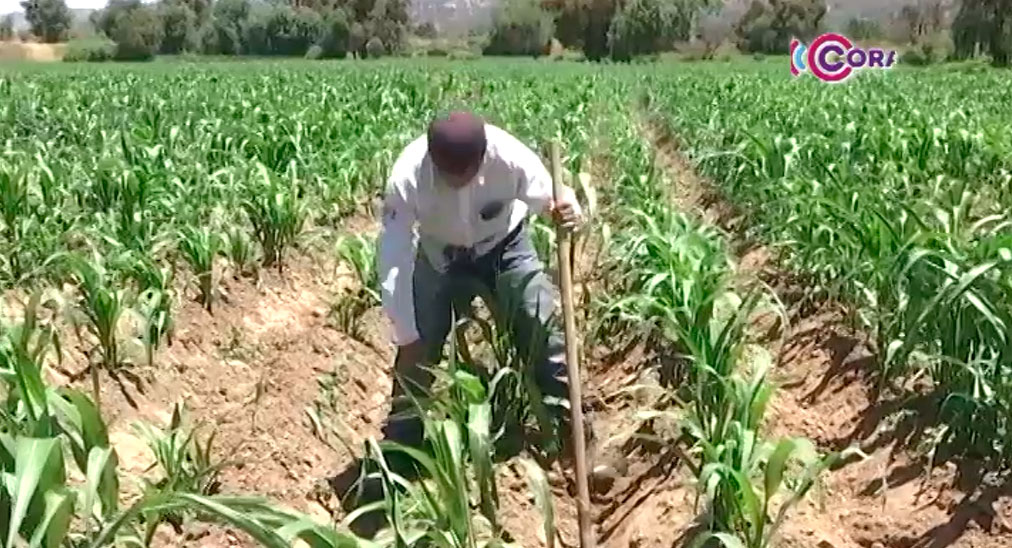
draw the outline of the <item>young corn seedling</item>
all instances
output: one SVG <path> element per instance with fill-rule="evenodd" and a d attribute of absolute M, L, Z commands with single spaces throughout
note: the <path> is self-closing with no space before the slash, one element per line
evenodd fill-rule
<path fill-rule="evenodd" d="M 481 371 L 485 379 L 493 378 L 497 384 L 502 381 L 503 389 L 490 391 L 496 413 L 493 418 L 495 429 L 508 429 L 514 435 L 506 436 L 506 442 L 523 436 L 513 429 L 523 430 L 532 416 L 541 432 L 542 447 L 548 455 L 557 454 L 561 447 L 558 440 L 558 425 L 553 422 L 549 407 L 557 409 L 556 417 L 564 413 L 568 406 L 568 400 L 544 396 L 536 381 L 535 372 L 542 364 L 549 341 L 549 326 L 556 318 L 550 317 L 546 326 L 537 321 L 520 322 L 520 314 L 508 312 L 521 310 L 525 306 L 524 293 L 537 274 L 533 272 L 516 282 L 515 288 L 500 282 L 494 296 L 487 288 L 477 285 L 473 289 L 490 312 L 491 321 L 477 315 L 468 302 L 454 302 L 454 310 L 462 318 L 455 326 L 453 359 L 459 355 L 465 364 L 478 364 L 462 335 L 463 331 L 456 328 L 472 324 L 477 326 L 484 342 L 490 347 L 492 363 Z"/>
<path fill-rule="evenodd" d="M 34 293 L 26 305 L 22 321 L 10 324 L 0 315 L 0 372 L 8 387 L 6 412 L 2 416 L 6 431 L 38 436 L 50 435 L 56 426 L 51 416 L 49 406 L 50 394 L 43 380 L 42 373 L 47 357 L 51 354 L 60 357 L 59 336 L 52 326 L 41 321 L 38 314 L 42 298 L 41 293 Z"/>
<path fill-rule="evenodd" d="M 93 393 L 96 403 L 100 404 L 99 375 L 99 366 L 111 371 L 120 365 L 118 331 L 120 319 L 129 305 L 129 298 L 126 290 L 114 289 L 118 282 L 100 261 L 86 259 L 79 255 L 71 255 L 68 259 L 68 265 L 77 285 L 80 296 L 77 307 L 87 319 L 87 327 L 98 340 L 99 360 L 92 362 L 89 366 L 91 373 Z"/>
<path fill-rule="evenodd" d="M 31 219 L 33 215 L 32 200 L 28 174 L 25 168 L 15 166 L 3 159 L 0 163 L 0 215 L 2 215 L 2 232 L 6 243 L 1 247 L 5 252 L 8 273 L 11 279 L 15 280 L 21 277 L 25 266 L 22 259 L 21 244 L 27 228 L 31 226 Z"/>
<path fill-rule="evenodd" d="M 149 260 L 143 259 L 135 263 L 131 271 L 131 275 L 137 283 L 140 290 L 137 300 L 137 310 L 143 320 L 143 329 L 142 338 L 144 343 L 148 366 L 153 365 L 154 352 L 159 348 L 163 338 L 168 337 L 170 345 L 173 329 L 173 317 L 172 312 L 174 291 L 172 283 L 173 278 L 171 269 L 160 267 Z"/>
<path fill-rule="evenodd" d="M 391 442 L 368 442 L 369 459 L 379 470 L 369 475 L 381 481 L 385 500 L 360 508 L 348 516 L 346 522 L 352 522 L 368 512 L 383 511 L 390 526 L 376 537 L 381 546 L 398 546 L 434 543 L 451 548 L 479 548 L 502 544 L 503 532 L 498 522 L 498 493 L 492 459 L 492 438 L 490 430 L 491 401 L 480 379 L 458 368 L 445 381 L 449 382 L 447 389 L 423 410 L 425 437 L 432 454 Z M 554 521 L 550 507 L 551 494 L 542 470 L 535 463 L 526 463 L 531 485 L 541 491 L 535 494 L 540 506 L 547 509 L 543 514 L 546 538 L 554 540 Z M 385 455 L 398 452 L 410 458 L 422 472 L 423 478 L 414 484 L 392 471 Z M 480 507 L 480 513 L 475 514 L 471 505 Z"/>
<path fill-rule="evenodd" d="M 257 259 L 257 252 L 253 241 L 247 232 L 238 226 L 229 229 L 224 236 L 224 246 L 226 254 L 237 274 L 241 276 L 250 274 L 255 272 Z"/>
<path fill-rule="evenodd" d="M 854 455 L 864 455 L 858 448 L 822 455 L 807 438 L 786 438 L 775 442 L 764 439 L 762 431 L 767 405 L 774 389 L 765 379 L 772 364 L 771 355 L 757 348 L 749 362 L 751 372 L 748 377 L 738 370 L 717 379 L 722 396 L 720 406 L 693 406 L 683 425 L 694 442 L 691 453 L 698 460 L 690 465 L 697 477 L 699 487 L 710 505 L 710 529 L 699 534 L 691 546 L 700 547 L 714 541 L 728 548 L 768 548 L 775 545 L 775 538 L 789 510 L 800 502 L 819 479 L 823 472 Z"/>
<path fill-rule="evenodd" d="M 789 510 L 798 504 L 818 481 L 822 473 L 846 458 L 854 450 L 822 456 L 808 439 L 788 438 L 775 443 L 757 438 L 754 431 L 741 430 L 735 446 L 745 460 L 734 462 L 717 461 L 704 464 L 698 480 L 711 501 L 723 499 L 719 510 L 714 509 L 716 523 L 731 524 L 727 529 L 717 525 L 715 529 L 701 532 L 690 545 L 694 548 L 722 545 L 727 548 L 769 548 L 776 545 L 776 537 Z M 798 474 L 790 474 L 792 464 L 801 469 Z"/>
<path fill-rule="evenodd" d="M 185 227 L 179 233 L 178 245 L 197 277 L 200 290 L 200 302 L 209 313 L 213 313 L 213 303 L 215 296 L 217 280 L 215 275 L 214 262 L 222 246 L 222 238 L 218 233 L 206 227 L 199 228 Z"/>
<path fill-rule="evenodd" d="M 739 299 L 729 287 L 731 267 L 718 235 L 712 230 L 695 224 L 685 217 L 664 208 L 651 213 L 641 210 L 633 210 L 633 217 L 639 225 L 638 230 L 618 244 L 612 267 L 621 281 L 617 290 L 611 291 L 619 297 L 602 299 L 602 316 L 592 330 L 599 337 L 612 337 L 630 330 L 638 330 L 655 344 L 673 346 L 676 353 L 696 359 L 710 359 L 714 343 L 720 343 L 719 339 L 711 339 L 711 325 L 735 308 Z"/>
<path fill-rule="evenodd" d="M 155 456 L 156 462 L 151 467 L 158 466 L 164 475 L 156 481 L 145 480 L 145 492 L 180 492 L 206 496 L 216 494 L 219 484 L 216 474 L 228 464 L 212 462 L 211 451 L 214 436 L 213 432 L 202 444 L 197 437 L 197 429 L 184 424 L 185 410 L 181 405 L 175 404 L 168 429 L 162 430 L 144 422 L 135 424 L 135 428 L 142 437 L 146 439 Z M 170 523 L 177 532 L 181 532 L 183 516 L 177 513 L 170 512 L 146 517 L 146 544 L 150 542 L 159 524 L 164 521 Z"/>
<path fill-rule="evenodd" d="M 298 194 L 296 186 L 297 181 L 293 166 L 289 171 L 290 184 L 286 186 L 271 176 L 263 165 L 258 164 L 260 182 L 251 184 L 247 192 L 248 197 L 243 205 L 253 225 L 255 234 L 263 249 L 264 257 L 264 265 L 268 267 L 276 265 L 281 273 L 284 253 L 295 241 L 308 217 L 308 207 Z"/>
<path fill-rule="evenodd" d="M 360 340 L 359 320 L 366 311 L 380 304 L 379 283 L 375 257 L 376 247 L 374 239 L 359 234 L 352 236 L 341 236 L 335 246 L 339 259 L 352 270 L 355 280 L 355 287 L 348 289 L 338 297 L 331 310 L 335 322 L 340 330 Z"/>
<path fill-rule="evenodd" d="M 535 250 L 540 260 L 546 264 L 551 264 L 556 236 L 554 226 L 548 222 L 538 217 L 533 217 L 530 223 L 531 235 Z"/>

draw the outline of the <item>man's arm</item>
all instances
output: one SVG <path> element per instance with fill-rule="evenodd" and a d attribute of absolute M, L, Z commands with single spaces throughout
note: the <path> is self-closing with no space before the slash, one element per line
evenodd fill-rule
<path fill-rule="evenodd" d="M 513 138 L 514 144 L 512 158 L 512 164 L 519 174 L 519 179 L 518 197 L 534 212 L 540 215 L 549 215 L 549 207 L 553 202 L 553 183 L 551 175 L 539 156 L 522 142 Z M 578 217 L 583 214 L 573 189 L 563 184 L 561 190 L 560 203 L 569 203 Z"/>
<path fill-rule="evenodd" d="M 384 199 L 378 263 L 382 302 L 385 311 L 393 326 L 393 338 L 396 345 L 403 346 L 416 341 L 419 337 L 416 327 L 414 305 L 413 282 L 416 248 L 413 231 L 416 215 L 415 209 L 407 198 L 408 187 L 405 180 L 397 174 L 395 169 L 395 173 L 388 181 Z"/>

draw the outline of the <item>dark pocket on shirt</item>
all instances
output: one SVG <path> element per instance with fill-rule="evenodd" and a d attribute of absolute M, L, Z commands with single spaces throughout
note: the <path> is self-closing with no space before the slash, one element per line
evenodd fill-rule
<path fill-rule="evenodd" d="M 495 201 L 484 206 L 480 211 L 480 216 L 482 220 L 487 221 L 499 216 L 504 209 L 505 203 L 501 201 Z"/>

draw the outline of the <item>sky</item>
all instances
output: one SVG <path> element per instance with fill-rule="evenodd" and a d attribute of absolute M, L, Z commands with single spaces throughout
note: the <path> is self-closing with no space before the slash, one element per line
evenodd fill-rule
<path fill-rule="evenodd" d="M 104 7 L 107 0 L 66 0 L 68 7 L 74 9 L 98 9 Z M 21 0 L 0 0 L 0 14 L 23 11 L 21 7 Z"/>

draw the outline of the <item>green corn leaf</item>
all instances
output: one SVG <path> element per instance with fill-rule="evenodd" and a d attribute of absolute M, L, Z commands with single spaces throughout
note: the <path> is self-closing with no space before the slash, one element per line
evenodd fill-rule
<path fill-rule="evenodd" d="M 455 386 L 463 390 L 467 397 L 468 403 L 479 403 L 486 400 L 485 388 L 479 377 L 461 369 L 458 369 L 453 372 L 454 377 L 453 381 Z"/>
<path fill-rule="evenodd" d="M 86 472 L 86 479 L 84 507 L 89 524 L 92 516 L 107 517 L 115 513 L 118 509 L 119 485 L 117 474 L 117 457 L 115 451 L 108 447 L 94 447 L 90 450 Z M 100 506 L 100 512 L 95 512 L 95 506 L 97 502 Z"/>
<path fill-rule="evenodd" d="M 519 460 L 525 469 L 529 487 L 534 495 L 535 504 L 542 518 L 542 526 L 547 548 L 554 548 L 556 532 L 555 522 L 554 507 L 551 489 L 546 475 L 541 467 L 531 459 L 525 458 Z"/>
<path fill-rule="evenodd" d="M 65 481 L 65 475 L 62 454 L 59 439 L 18 438 L 16 442 L 14 483 L 12 491 L 13 503 L 8 523 L 7 546 L 13 546 L 24 525 L 36 526 L 40 517 L 45 493 L 55 486 L 62 486 Z"/>
<path fill-rule="evenodd" d="M 370 541 L 358 538 L 350 534 L 340 532 L 332 527 L 320 524 L 308 518 L 302 518 L 285 525 L 276 531 L 278 535 L 287 542 L 291 542 L 296 539 L 302 540 L 312 548 L 379 548 L 376 544 Z"/>
<path fill-rule="evenodd" d="M 797 446 L 796 440 L 792 439 L 784 439 L 779 442 L 767 463 L 764 484 L 767 501 L 773 497 L 779 489 L 783 479 L 784 472 L 791 455 L 795 450 Z"/>
<path fill-rule="evenodd" d="M 45 512 L 42 519 L 36 528 L 30 542 L 31 547 L 57 548 L 64 545 L 74 514 L 74 507 L 75 497 L 73 492 L 60 486 L 52 490 L 46 492 L 44 496 L 45 502 Z"/>
<path fill-rule="evenodd" d="M 187 493 L 179 493 L 174 495 L 174 499 L 180 504 L 204 511 L 248 534 L 263 546 L 270 548 L 289 548 L 288 543 L 280 536 L 256 521 L 251 519 L 241 511 L 233 508 L 224 500 L 220 502 L 214 497 L 208 497 Z"/>
<path fill-rule="evenodd" d="M 496 488 L 496 480 L 492 460 L 493 450 L 490 439 L 491 407 L 487 402 L 480 404 L 469 404 L 468 409 L 468 420 L 467 424 L 469 452 L 480 493 L 480 502 L 483 514 L 492 523 L 494 528 L 498 531 L 497 512 L 498 494 Z"/>

